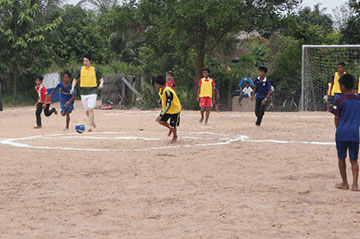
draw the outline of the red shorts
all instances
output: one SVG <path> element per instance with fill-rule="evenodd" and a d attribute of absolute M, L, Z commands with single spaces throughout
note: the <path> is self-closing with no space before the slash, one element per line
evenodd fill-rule
<path fill-rule="evenodd" d="M 200 102 L 200 107 L 204 107 L 211 108 L 212 106 L 212 98 L 210 97 L 201 97 Z"/>

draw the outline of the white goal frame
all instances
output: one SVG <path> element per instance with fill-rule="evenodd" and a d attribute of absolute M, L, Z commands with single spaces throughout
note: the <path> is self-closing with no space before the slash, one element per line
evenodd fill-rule
<path fill-rule="evenodd" d="M 301 91 L 300 110 L 301 111 L 305 111 L 305 98 L 304 100 L 305 94 L 305 70 L 306 72 L 305 65 L 305 53 L 306 49 L 313 48 L 359 48 L 360 50 L 360 45 L 302 45 L 302 74 Z M 315 105 L 315 109 L 316 111 L 316 107 Z"/>

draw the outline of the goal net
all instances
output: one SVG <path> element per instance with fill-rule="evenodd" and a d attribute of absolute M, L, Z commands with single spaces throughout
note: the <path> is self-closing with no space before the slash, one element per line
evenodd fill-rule
<path fill-rule="evenodd" d="M 321 111 L 327 109 L 326 97 L 328 84 L 331 80 L 335 72 L 337 72 L 337 67 L 339 62 L 344 62 L 346 65 L 346 72 L 354 75 L 356 80 L 356 86 L 357 86 L 360 73 L 360 45 L 303 45 L 302 50 L 302 86 L 300 108 L 303 111 Z"/>

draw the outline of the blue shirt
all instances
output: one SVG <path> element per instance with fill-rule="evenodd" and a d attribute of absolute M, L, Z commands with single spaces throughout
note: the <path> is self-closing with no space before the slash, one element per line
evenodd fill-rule
<path fill-rule="evenodd" d="M 240 82 L 239 83 L 239 87 L 243 87 L 241 86 L 243 85 L 245 81 L 249 82 L 250 86 L 254 87 L 254 84 L 250 77 L 248 78 L 242 78 Z"/>
<path fill-rule="evenodd" d="M 61 100 L 65 100 L 67 101 L 71 99 L 72 95 L 76 95 L 77 93 L 75 88 L 73 94 L 70 93 L 72 86 L 71 82 L 68 86 L 64 87 L 66 86 L 64 86 L 62 80 L 61 83 L 60 81 L 56 87 L 57 89 L 58 87 L 61 91 Z"/>
<path fill-rule="evenodd" d="M 331 110 L 333 114 L 339 117 L 339 120 L 336 132 L 336 141 L 345 142 L 343 141 L 350 142 L 359 142 L 359 138 L 360 116 L 360 98 L 353 94 L 346 94 L 337 99 Z"/>
<path fill-rule="evenodd" d="M 268 96 L 269 89 L 271 89 L 271 85 L 270 81 L 266 78 L 262 81 L 260 81 L 260 78 L 258 78 L 255 80 L 255 84 L 257 88 L 256 91 L 256 98 L 261 99 L 266 98 L 267 94 Z"/>
<path fill-rule="evenodd" d="M 218 83 L 215 81 L 214 80 L 215 85 L 214 89 L 215 93 L 215 97 L 217 97 L 217 95 Z"/>

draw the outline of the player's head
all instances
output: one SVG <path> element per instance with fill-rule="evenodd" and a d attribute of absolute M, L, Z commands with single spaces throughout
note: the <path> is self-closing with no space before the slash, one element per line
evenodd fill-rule
<path fill-rule="evenodd" d="M 155 80 L 155 83 L 156 87 L 160 89 L 160 88 L 164 88 L 166 83 L 165 77 L 162 75 L 158 75 Z"/>
<path fill-rule="evenodd" d="M 71 73 L 67 70 L 66 69 L 63 73 L 63 81 L 68 82 L 71 80 Z"/>
<path fill-rule="evenodd" d="M 259 76 L 261 77 L 265 77 L 268 72 L 268 68 L 264 66 L 260 66 L 259 68 L 258 66 Z"/>
<path fill-rule="evenodd" d="M 35 81 L 36 85 L 41 85 L 43 81 L 43 76 L 42 75 L 39 75 L 35 76 Z"/>
<path fill-rule="evenodd" d="M 91 54 L 87 53 L 83 55 L 83 62 L 84 66 L 88 67 L 90 66 L 92 61 L 92 57 Z"/>
<path fill-rule="evenodd" d="M 168 71 L 170 72 L 167 72 L 167 80 L 173 80 L 171 79 L 175 76 L 174 75 L 172 71 Z"/>
<path fill-rule="evenodd" d="M 353 75 L 349 74 L 344 74 L 340 79 L 339 81 L 342 93 L 343 92 L 347 92 L 352 91 L 355 85 L 355 79 Z"/>
<path fill-rule="evenodd" d="M 344 73 L 345 71 L 345 66 L 346 66 L 344 62 L 339 62 L 338 65 L 338 72 L 340 73 Z"/>
<path fill-rule="evenodd" d="M 203 73 L 202 73 L 205 78 L 208 77 L 209 77 L 210 71 L 208 68 L 204 68 L 206 69 L 203 69 Z"/>

